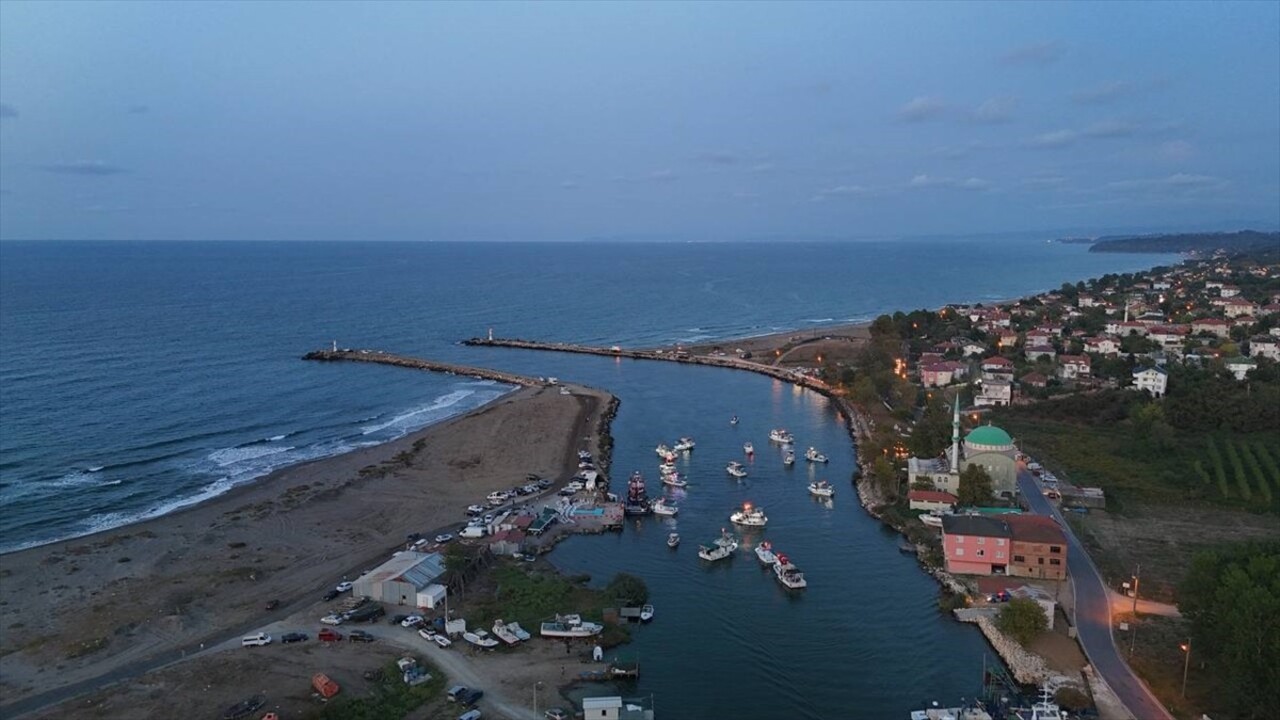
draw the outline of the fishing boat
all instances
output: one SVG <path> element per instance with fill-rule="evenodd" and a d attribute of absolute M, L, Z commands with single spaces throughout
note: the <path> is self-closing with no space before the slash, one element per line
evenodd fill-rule
<path fill-rule="evenodd" d="M 802 572 L 790 560 L 786 555 L 779 553 L 773 567 L 776 577 L 781 584 L 790 589 L 802 589 L 807 587 L 807 582 Z"/>
<path fill-rule="evenodd" d="M 738 544 L 735 540 L 731 540 L 726 544 L 722 544 L 720 539 L 709 545 L 699 546 L 699 550 L 698 554 L 701 559 L 713 562 L 716 561 L 731 558 L 733 554 L 738 548 Z"/>
<path fill-rule="evenodd" d="M 520 641 L 528 641 L 531 637 L 530 633 L 523 629 L 518 622 L 510 622 L 505 625 L 506 629 L 516 637 Z"/>
<path fill-rule="evenodd" d="M 743 444 L 743 450 L 746 455 L 750 456 L 754 454 L 754 448 L 752 442 L 747 442 Z"/>
<path fill-rule="evenodd" d="M 498 640 L 491 637 L 483 630 L 475 630 L 477 631 L 463 633 L 463 639 L 472 644 L 482 648 L 490 648 L 495 647 L 499 644 Z"/>
<path fill-rule="evenodd" d="M 655 449 L 656 454 L 660 457 L 664 457 L 671 453 L 671 449 L 664 443 L 660 443 Z"/>
<path fill-rule="evenodd" d="M 679 488 L 684 488 L 688 486 L 688 482 L 683 479 L 678 473 L 673 473 L 668 475 L 664 475 L 662 481 L 664 485 Z"/>
<path fill-rule="evenodd" d="M 666 516 L 674 516 L 679 513 L 679 508 L 674 504 L 668 504 L 665 498 L 660 498 L 650 506 L 652 512 L 657 515 Z"/>
<path fill-rule="evenodd" d="M 785 444 L 790 444 L 794 442 L 794 438 L 786 429 L 780 428 L 772 429 L 769 436 L 770 441 Z"/>
<path fill-rule="evenodd" d="M 590 637 L 600 634 L 604 626 L 594 623 L 582 621 L 578 614 L 561 616 L 557 614 L 555 622 L 542 622 L 540 630 L 541 637 L 569 638 L 577 638 Z"/>
<path fill-rule="evenodd" d="M 776 561 L 776 555 L 773 553 L 771 543 L 766 540 L 755 548 L 755 553 L 762 564 L 768 566 L 772 566 Z"/>
<path fill-rule="evenodd" d="M 659 465 L 659 472 L 662 474 L 668 474 L 676 472 L 677 468 L 675 464 L 669 462 L 665 462 Z"/>
<path fill-rule="evenodd" d="M 643 476 L 640 472 L 635 471 L 628 482 L 628 490 L 627 499 L 623 509 L 625 515 L 638 516 L 649 515 L 652 511 L 651 505 L 647 497 L 647 493 Z"/>
<path fill-rule="evenodd" d="M 520 642 L 520 638 L 515 634 L 511 627 L 505 624 L 502 619 L 496 619 L 492 629 L 494 635 L 508 645 L 514 645 Z"/>
<path fill-rule="evenodd" d="M 985 710 L 975 706 L 946 708 L 941 707 L 935 701 L 930 708 L 911 711 L 909 720 L 992 720 L 992 716 Z"/>
<path fill-rule="evenodd" d="M 763 527 L 767 524 L 768 520 L 762 509 L 755 507 L 749 502 L 744 504 L 740 510 L 736 511 L 729 516 L 729 520 L 733 523 L 739 525 L 755 527 Z"/>
<path fill-rule="evenodd" d="M 1040 700 L 1032 705 L 1031 709 L 1019 709 L 1014 711 L 1014 717 L 1018 720 L 1067 720 L 1067 716 L 1053 700 L 1053 695 L 1047 683 L 1040 687 Z"/>
<path fill-rule="evenodd" d="M 722 528 L 722 535 L 714 541 L 716 545 L 725 546 L 733 545 L 736 547 L 738 543 L 736 538 L 733 534 Z"/>
<path fill-rule="evenodd" d="M 654 616 L 654 607 L 650 604 L 646 604 L 641 607 L 640 617 L 640 621 L 646 623 L 651 621 Z"/>
<path fill-rule="evenodd" d="M 730 424 L 736 426 L 739 422 L 738 416 L 735 415 L 731 417 Z"/>
<path fill-rule="evenodd" d="M 928 527 L 941 528 L 943 524 L 943 516 L 940 514 L 936 514 L 932 511 L 927 513 L 923 513 L 919 516 L 919 520 Z"/>
<path fill-rule="evenodd" d="M 821 463 L 827 463 L 828 461 L 827 457 L 818 451 L 813 447 L 809 447 L 805 454 L 805 459 L 810 462 Z"/>
<path fill-rule="evenodd" d="M 673 445 L 672 449 L 678 452 L 688 452 L 694 449 L 696 445 L 695 441 L 689 437 L 682 437 Z"/>
<path fill-rule="evenodd" d="M 827 480 L 819 480 L 808 484 L 808 488 L 810 493 L 816 496 L 823 497 L 833 497 L 835 489 Z"/>
<path fill-rule="evenodd" d="M 789 467 L 794 465 L 796 461 L 795 452 L 788 451 L 784 457 L 783 462 L 785 466 Z"/>
<path fill-rule="evenodd" d="M 747 472 L 740 462 L 732 461 L 726 466 L 726 471 L 732 476 L 739 479 L 747 476 Z"/>
<path fill-rule="evenodd" d="M 677 547 L 680 543 L 680 534 L 673 532 L 668 535 L 667 542 L 668 547 L 673 549 Z"/>

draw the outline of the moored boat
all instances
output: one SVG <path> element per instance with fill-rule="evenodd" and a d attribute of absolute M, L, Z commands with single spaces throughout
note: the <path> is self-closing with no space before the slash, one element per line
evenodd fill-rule
<path fill-rule="evenodd" d="M 679 508 L 674 504 L 668 504 L 665 498 L 660 498 L 649 507 L 653 513 L 657 515 L 668 516 L 674 516 L 679 513 Z"/>
<path fill-rule="evenodd" d="M 819 480 L 814 482 L 810 482 L 808 486 L 809 492 L 815 496 L 824 497 L 833 497 L 835 489 L 827 480 Z"/>
<path fill-rule="evenodd" d="M 747 476 L 747 472 L 740 462 L 734 461 L 730 461 L 726 467 L 726 472 L 736 478 L 742 478 Z"/>
<path fill-rule="evenodd" d="M 668 475 L 664 475 L 662 479 L 663 484 L 673 487 L 683 488 L 688 486 L 688 482 L 680 477 L 679 473 L 673 473 Z"/>
<path fill-rule="evenodd" d="M 664 443 L 660 443 L 655 449 L 656 454 L 660 457 L 664 457 L 670 453 L 671 449 Z"/>
<path fill-rule="evenodd" d="M 562 616 L 558 615 L 555 622 L 542 622 L 540 632 L 543 637 L 576 638 L 589 637 L 600 634 L 604 626 L 594 623 L 582 621 L 579 615 L 574 614 Z"/>
<path fill-rule="evenodd" d="M 668 547 L 673 549 L 677 547 L 680 543 L 680 534 L 673 532 L 668 535 L 667 543 Z"/>
<path fill-rule="evenodd" d="M 813 447 L 809 447 L 805 454 L 805 459 L 810 462 L 821 463 L 827 463 L 828 461 L 827 457 L 818 451 Z"/>
<path fill-rule="evenodd" d="M 699 546 L 699 550 L 698 554 L 701 559 L 713 562 L 716 561 L 731 558 L 733 554 L 738 548 L 738 544 L 736 540 L 731 540 L 726 544 L 722 544 L 720 539 L 709 545 Z"/>
<path fill-rule="evenodd" d="M 689 437 L 682 437 L 673 445 L 672 449 L 678 452 L 687 452 L 693 450 L 696 445 L 695 441 Z"/>
<path fill-rule="evenodd" d="M 765 541 L 755 548 L 755 553 L 762 564 L 768 566 L 772 566 L 776 560 L 776 556 L 772 551 L 771 542 Z"/>
<path fill-rule="evenodd" d="M 738 416 L 735 415 L 731 417 L 730 424 L 733 425 L 737 425 L 739 422 Z"/>
<path fill-rule="evenodd" d="M 754 454 L 754 448 L 752 442 L 745 442 L 743 445 L 743 450 L 746 455 L 750 456 Z"/>
<path fill-rule="evenodd" d="M 794 442 L 794 437 L 785 429 L 781 428 L 777 428 L 770 431 L 770 441 L 785 444 L 790 444 Z"/>
<path fill-rule="evenodd" d="M 650 622 L 654 616 L 654 607 L 650 604 L 646 604 L 641 607 L 640 618 L 640 622 Z"/>
<path fill-rule="evenodd" d="M 795 454 L 794 452 L 788 451 L 784 457 L 783 461 L 784 465 L 789 467 L 794 465 L 796 461 Z"/>
<path fill-rule="evenodd" d="M 807 581 L 803 573 L 790 560 L 786 555 L 778 553 L 774 568 L 775 576 L 781 584 L 790 589 L 802 589 L 807 587 Z"/>
<path fill-rule="evenodd" d="M 733 523 L 739 525 L 755 527 L 763 527 L 767 524 L 768 520 L 762 509 L 753 506 L 750 502 L 744 503 L 743 507 L 729 516 L 729 520 Z"/>

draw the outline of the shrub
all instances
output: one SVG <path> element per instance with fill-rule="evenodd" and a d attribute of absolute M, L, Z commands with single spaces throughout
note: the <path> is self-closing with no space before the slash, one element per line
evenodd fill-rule
<path fill-rule="evenodd" d="M 1240 496 L 1246 500 L 1252 499 L 1252 492 L 1239 455 L 1234 445 L 1230 439 L 1225 439 L 1224 442 L 1227 458 L 1232 467 L 1236 485 L 1240 492 Z"/>
<path fill-rule="evenodd" d="M 1264 503 L 1269 505 L 1272 501 L 1272 492 L 1267 478 L 1257 459 L 1247 443 L 1241 442 L 1239 450 L 1245 466 L 1248 468 L 1256 483 Z"/>
<path fill-rule="evenodd" d="M 1269 474 L 1272 482 L 1277 485 L 1277 489 L 1280 490 L 1280 468 L 1265 445 L 1260 442 L 1254 445 L 1255 453 L 1259 461 Z"/>
<path fill-rule="evenodd" d="M 997 618 L 997 627 L 1004 633 L 1025 646 L 1047 629 L 1048 623 L 1044 611 L 1038 603 L 1028 598 L 1015 598 L 1002 607 Z"/>
<path fill-rule="evenodd" d="M 1231 493 L 1227 481 L 1224 467 L 1221 455 L 1219 452 L 1214 438 L 1210 437 L 1207 440 L 1207 446 L 1211 461 L 1213 464 L 1215 477 L 1220 491 L 1223 497 L 1227 498 L 1231 497 Z"/>
<path fill-rule="evenodd" d="M 621 604 L 627 606 L 638 606 L 647 602 L 649 595 L 648 587 L 642 579 L 628 573 L 620 572 L 614 576 L 605 589 L 606 596 L 614 598 Z"/>

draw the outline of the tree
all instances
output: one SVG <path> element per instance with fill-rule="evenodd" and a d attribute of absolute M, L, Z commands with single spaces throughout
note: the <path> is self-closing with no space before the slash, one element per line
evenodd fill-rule
<path fill-rule="evenodd" d="M 624 572 L 620 572 L 614 576 L 605 589 L 606 595 L 613 598 L 622 605 L 629 606 L 638 606 L 647 602 L 649 595 L 648 587 L 641 578 Z"/>
<path fill-rule="evenodd" d="M 1202 659 L 1208 661 L 1216 686 L 1215 695 L 1222 698 L 1232 716 L 1249 720 L 1273 716 L 1275 699 L 1280 695 L 1280 617 L 1280 541 L 1237 545 L 1222 551 L 1202 551 L 1194 557 L 1189 571 L 1178 592 L 1179 610 L 1191 621 L 1193 646 Z"/>
<path fill-rule="evenodd" d="M 979 506 L 990 502 L 993 495 L 993 482 L 986 469 L 978 465 L 968 465 L 960 475 L 958 487 L 958 504 L 962 506 Z"/>
<path fill-rule="evenodd" d="M 469 562 L 469 558 L 463 546 L 459 543 L 452 543 L 446 549 L 444 555 L 446 572 L 454 573 L 461 572 L 466 568 Z"/>
<path fill-rule="evenodd" d="M 1037 602 L 1028 598 L 1014 598 L 1002 607 L 996 621 L 997 627 L 1004 633 L 1025 646 L 1048 628 L 1048 622 L 1043 609 Z"/>
<path fill-rule="evenodd" d="M 896 494 L 897 488 L 897 472 L 892 462 L 882 455 L 876 458 L 872 465 L 871 474 L 876 486 L 881 492 L 889 495 Z"/>

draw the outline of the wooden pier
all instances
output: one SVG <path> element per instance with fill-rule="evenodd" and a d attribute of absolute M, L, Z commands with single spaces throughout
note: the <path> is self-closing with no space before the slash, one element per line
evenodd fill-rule
<path fill-rule="evenodd" d="M 448 363 L 370 350 L 348 349 L 312 351 L 303 356 L 304 360 L 331 362 L 339 361 L 364 362 L 402 367 L 465 376 L 520 386 L 533 387 L 552 384 L 548 379 L 536 378 L 485 368 Z"/>

